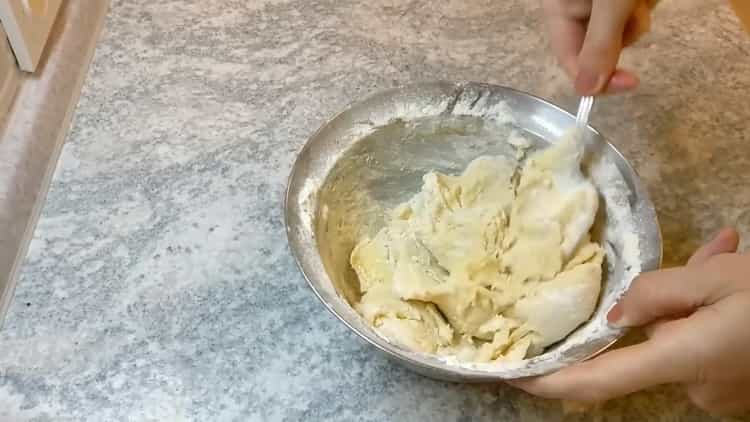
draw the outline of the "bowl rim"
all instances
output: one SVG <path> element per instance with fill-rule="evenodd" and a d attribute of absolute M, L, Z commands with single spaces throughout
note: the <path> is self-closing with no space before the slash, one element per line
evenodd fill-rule
<path fill-rule="evenodd" d="M 510 379 L 500 367 L 497 371 L 469 368 L 463 366 L 451 365 L 434 355 L 411 351 L 398 347 L 376 334 L 382 343 L 378 342 L 355 327 L 328 302 L 323 295 L 322 289 L 318 288 L 312 280 L 292 237 L 290 203 L 292 199 L 292 190 L 295 177 L 300 170 L 302 158 L 322 132 L 328 128 L 330 124 L 357 106 L 371 101 L 378 97 L 385 97 L 402 92 L 431 88 L 438 86 L 460 88 L 470 86 L 507 91 L 530 99 L 574 119 L 575 115 L 561 107 L 539 96 L 514 88 L 497 84 L 468 81 L 435 80 L 415 83 L 375 91 L 348 103 L 343 109 L 324 121 L 316 131 L 309 137 L 298 151 L 288 177 L 283 200 L 284 222 L 288 245 L 296 265 L 314 294 L 329 312 L 359 337 L 387 356 L 408 364 L 420 372 L 446 378 L 477 382 L 494 382 Z M 655 238 L 658 248 L 647 267 L 640 272 L 655 270 L 661 267 L 663 259 L 663 241 L 661 229 L 654 205 L 638 174 L 622 153 L 605 137 L 595 128 L 589 124 L 587 129 L 605 141 L 611 150 L 620 159 L 620 163 L 635 177 L 632 182 L 642 196 L 642 200 L 652 211 L 656 229 Z M 604 352 L 621 338 L 629 330 L 623 327 L 614 339 L 586 356 L 581 361 L 590 359 Z M 569 364 L 551 365 L 549 372 L 555 372 Z M 328 274 L 324 271 L 329 283 L 333 284 Z"/>

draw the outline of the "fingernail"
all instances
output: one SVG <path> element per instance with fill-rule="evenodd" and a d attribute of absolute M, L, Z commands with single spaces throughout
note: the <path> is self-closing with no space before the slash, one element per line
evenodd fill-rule
<path fill-rule="evenodd" d="M 626 92 L 631 91 L 638 87 L 639 83 L 638 78 L 631 74 L 621 71 L 617 71 L 612 77 L 607 85 L 606 90 L 606 94 L 614 94 Z"/>
<path fill-rule="evenodd" d="M 596 93 L 601 89 L 601 85 L 603 85 L 603 78 L 599 75 L 585 71 L 579 71 L 575 83 L 575 87 L 578 92 L 583 95 L 592 95 Z"/>
<path fill-rule="evenodd" d="M 609 325 L 614 328 L 625 328 L 626 326 L 624 323 L 623 313 L 624 313 L 622 305 L 620 303 L 616 303 L 610 310 L 607 315 L 607 320 Z"/>
<path fill-rule="evenodd" d="M 723 228 L 717 232 L 713 237 L 714 239 L 718 239 L 733 236 L 734 234 L 734 230 L 730 228 Z"/>
<path fill-rule="evenodd" d="M 625 88 L 630 89 L 636 88 L 639 84 L 639 78 L 634 74 L 628 71 L 618 69 L 614 73 L 610 79 L 608 87 L 614 85 Z"/>

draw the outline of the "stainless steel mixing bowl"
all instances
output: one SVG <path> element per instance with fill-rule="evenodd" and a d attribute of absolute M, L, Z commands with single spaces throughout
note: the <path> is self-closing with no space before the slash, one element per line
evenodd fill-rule
<path fill-rule="evenodd" d="M 606 265 L 601 296 L 594 316 L 564 340 L 548 348 L 544 354 L 523 361 L 486 364 L 461 363 L 441 357 L 414 352 L 386 340 L 371 328 L 350 306 L 358 300 L 358 281 L 349 264 L 349 254 L 361 236 L 373 234 L 384 225 L 385 212 L 419 192 L 422 176 L 430 169 L 459 174 L 473 158 L 483 155 L 518 156 L 516 146 L 529 142 L 532 149 L 554 142 L 574 124 L 574 116 L 539 98 L 505 87 L 475 83 L 436 82 L 381 92 L 355 104 L 331 120 L 312 136 L 299 154 L 290 177 L 285 205 L 285 212 L 289 244 L 301 270 L 313 290 L 327 308 L 360 337 L 414 370 L 430 377 L 455 381 L 493 381 L 547 373 L 595 355 L 609 346 L 624 333 L 606 325 L 606 314 L 639 272 L 658 268 L 661 260 L 661 237 L 654 208 L 634 171 L 620 153 L 590 126 L 586 135 L 587 157 L 582 167 L 600 191 L 601 205 L 592 234 L 606 249 Z"/>

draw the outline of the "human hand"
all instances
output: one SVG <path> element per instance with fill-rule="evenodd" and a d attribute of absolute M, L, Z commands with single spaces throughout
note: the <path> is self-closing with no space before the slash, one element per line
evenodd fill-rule
<path fill-rule="evenodd" d="M 693 255 L 686 266 L 647 273 L 640 276 L 622 299 L 607 315 L 612 325 L 632 327 L 643 326 L 649 339 L 643 343 L 611 351 L 593 359 L 561 370 L 550 375 L 513 381 L 509 383 L 538 396 L 586 402 L 600 402 L 660 384 L 677 383 L 684 385 L 688 396 L 697 406 L 714 413 L 734 413 L 750 410 L 750 271 L 750 253 L 736 253 L 739 239 L 735 230 L 725 230 Z"/>
<path fill-rule="evenodd" d="M 575 89 L 581 95 L 595 95 L 603 92 L 616 93 L 631 90 L 638 86 L 639 81 L 635 74 L 629 71 L 616 68 L 622 49 L 633 43 L 650 28 L 650 11 L 657 0 L 543 0 L 543 7 L 553 49 L 561 65 L 571 79 L 575 81 Z"/>

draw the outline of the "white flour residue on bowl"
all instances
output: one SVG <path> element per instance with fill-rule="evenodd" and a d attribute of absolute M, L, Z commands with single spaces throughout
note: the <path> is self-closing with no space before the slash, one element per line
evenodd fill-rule
<path fill-rule="evenodd" d="M 538 137 L 519 128 L 510 106 L 503 101 L 492 103 L 488 97 L 469 98 L 472 93 L 460 93 L 458 98 L 447 95 L 427 104 L 409 105 L 409 100 L 395 103 L 348 128 L 338 142 L 348 148 L 324 158 L 328 172 L 324 181 L 311 180 L 303 186 L 316 204 L 315 229 L 320 254 L 334 288 L 348 304 L 357 302 L 357 289 L 348 284 L 358 283 L 347 261 L 351 251 L 363 234 L 372 235 L 384 225 L 383 214 L 419 191 L 422 174 L 435 170 L 456 175 L 473 159 L 482 155 L 498 155 L 522 162 L 528 150 L 536 149 L 543 144 Z M 589 158 L 583 167 L 599 192 L 601 213 L 596 239 L 606 251 L 606 274 L 598 307 L 591 319 L 558 344 L 550 347 L 547 352 L 533 358 L 514 362 L 473 363 L 461 362 L 453 356 L 422 355 L 395 345 L 404 356 L 415 356 L 459 368 L 499 374 L 505 379 L 548 372 L 589 357 L 593 350 L 603 349 L 620 336 L 621 332 L 606 325 L 606 314 L 641 271 L 641 251 L 639 243 L 639 226 L 631 199 L 634 194 L 617 165 L 613 153 L 603 145 L 588 145 Z M 361 320 L 356 322 L 357 328 L 385 338 Z M 317 186 L 317 194 L 310 193 Z M 353 313 L 350 307 L 345 313 Z"/>
<path fill-rule="evenodd" d="M 484 118 L 494 121 L 497 125 L 511 124 L 515 124 L 516 120 L 513 116 L 513 112 L 509 105 L 503 101 L 491 103 L 491 97 L 480 92 L 477 97 L 471 101 L 462 101 L 458 100 L 453 109 L 453 114 L 459 116 L 471 116 Z"/>

